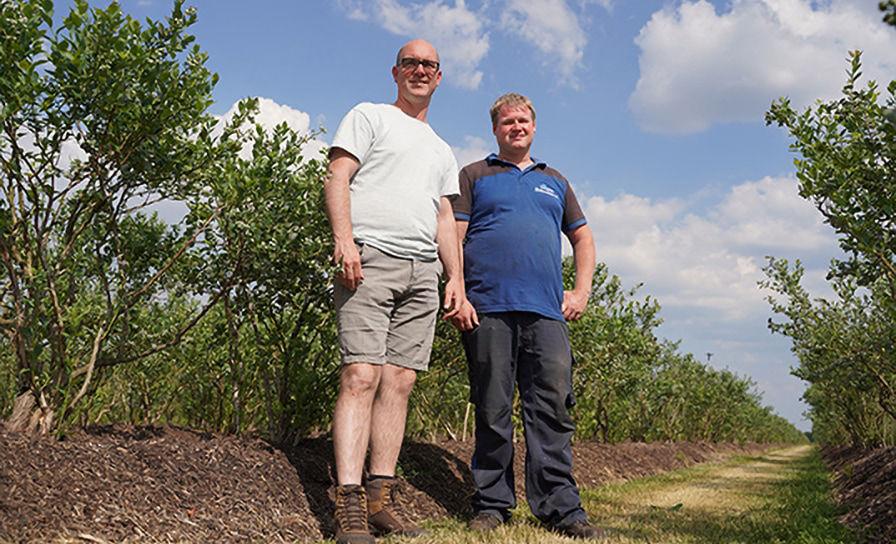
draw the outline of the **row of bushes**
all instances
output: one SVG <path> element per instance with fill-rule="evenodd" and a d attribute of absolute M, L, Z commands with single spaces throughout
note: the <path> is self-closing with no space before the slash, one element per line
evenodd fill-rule
<path fill-rule="evenodd" d="M 223 432 L 257 433 L 278 441 L 290 441 L 328 430 L 337 384 L 339 364 L 325 278 L 319 278 L 320 300 L 318 308 L 305 307 L 304 315 L 288 310 L 264 320 L 234 320 L 235 302 L 230 300 L 216 304 L 179 344 L 139 361 L 96 370 L 86 399 L 61 422 L 62 426 L 125 422 L 135 424 L 172 424 Z M 803 440 L 802 434 L 763 404 L 749 379 L 705 365 L 654 334 L 659 322 L 657 302 L 620 290 L 618 278 L 609 276 L 604 266 L 597 267 L 592 301 L 582 319 L 569 327 L 576 360 L 574 380 L 578 437 L 606 442 L 672 440 L 786 442 Z M 471 436 L 473 425 L 465 360 L 456 331 L 445 322 L 439 322 L 430 371 L 420 376 L 409 407 L 408 434 L 425 438 Z M 132 329 L 148 335 L 186 317 L 196 302 L 169 300 L 131 322 Z M 9 415 L 14 392 L 15 360 L 7 350 L 0 371 L 4 382 L 2 412 Z"/>
<path fill-rule="evenodd" d="M 217 431 L 258 433 L 282 443 L 327 429 L 339 370 L 330 290 L 329 231 L 320 198 L 325 161 L 301 153 L 312 134 L 297 135 L 284 124 L 269 131 L 253 123 L 257 100 L 244 100 L 231 118 L 220 121 L 207 113 L 217 77 L 205 68 L 207 58 L 186 31 L 197 17 L 178 0 L 165 22 L 133 20 L 114 2 L 99 10 L 79 0 L 60 24 L 55 24 L 50 0 L 0 2 L 0 266 L 0 331 L 9 341 L 0 351 L 0 412 L 22 428 L 61 433 L 75 425 L 117 422 L 184 425 Z M 655 337 L 659 308 L 654 300 L 639 300 L 602 266 L 595 274 L 592 303 L 586 316 L 571 328 L 576 358 L 579 435 L 609 442 L 625 440 L 798 440 L 799 432 L 763 407 L 749 380 L 703 366 Z M 465 366 L 455 332 L 442 322 L 437 332 L 432 367 L 414 391 L 409 422 L 410 433 L 424 436 L 468 434 L 470 422 Z M 159 202 L 178 202 L 189 211 L 181 224 L 169 225 L 149 212 Z"/>
<path fill-rule="evenodd" d="M 839 98 L 797 113 L 786 99 L 775 102 L 766 119 L 787 129 L 793 138 L 791 149 L 799 154 L 796 163 L 800 194 L 812 202 L 837 234 L 844 256 L 831 263 L 828 278 L 833 296 L 814 299 L 802 284 L 804 270 L 799 261 L 792 264 L 783 259 L 769 259 L 764 285 L 772 291 L 769 300 L 779 319 L 770 321 L 771 330 L 789 337 L 800 364 L 792 373 L 810 384 L 803 398 L 809 403 L 814 438 L 826 444 L 848 444 L 860 446 L 896 445 L 896 220 L 896 81 L 891 81 L 884 93 L 873 80 L 861 86 L 861 52 L 852 52 L 847 81 Z"/>

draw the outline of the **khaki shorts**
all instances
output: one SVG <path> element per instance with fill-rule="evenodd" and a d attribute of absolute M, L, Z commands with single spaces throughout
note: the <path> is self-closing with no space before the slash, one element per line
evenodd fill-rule
<path fill-rule="evenodd" d="M 400 259 L 384 253 L 369 245 L 362 245 L 360 249 L 364 280 L 354 292 L 336 282 L 334 292 L 342 359 L 342 364 L 365 363 L 381 365 L 387 363 L 416 370 L 427 370 L 429 362 L 439 302 L 438 283 L 441 267 L 439 260 L 429 262 Z"/>

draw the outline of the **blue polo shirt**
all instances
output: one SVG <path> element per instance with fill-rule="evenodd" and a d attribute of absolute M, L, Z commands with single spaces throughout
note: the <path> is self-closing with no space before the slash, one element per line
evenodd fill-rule
<path fill-rule="evenodd" d="M 552 319 L 564 320 L 561 310 L 563 298 L 561 249 L 561 232 L 569 232 L 585 224 L 586 220 L 569 183 L 558 171 L 533 158 L 534 163 L 523 170 L 491 154 L 485 159 L 471 164 L 462 169 L 459 176 L 460 194 L 452 203 L 456 220 L 469 222 L 464 245 L 464 273 L 468 298 L 479 313 L 518 311 L 533 312 Z"/>

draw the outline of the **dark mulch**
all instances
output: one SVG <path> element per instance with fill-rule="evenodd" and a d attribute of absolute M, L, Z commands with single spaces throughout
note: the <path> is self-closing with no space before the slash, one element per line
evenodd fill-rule
<path fill-rule="evenodd" d="M 0 542 L 42 542 L 59 538 L 78 538 L 88 541 L 153 541 L 170 542 L 243 541 L 276 542 L 319 539 L 332 534 L 332 444 L 325 438 L 308 439 L 288 450 L 276 449 L 262 440 L 209 434 L 177 428 L 140 428 L 116 426 L 87 430 L 58 441 L 0 431 Z M 435 443 L 409 442 L 403 449 L 400 464 L 403 481 L 398 499 L 412 518 L 419 520 L 449 516 L 468 517 L 468 500 L 473 487 L 468 467 L 473 442 L 446 441 Z M 760 451 L 760 446 L 677 443 L 603 445 L 579 442 L 574 448 L 576 477 L 583 487 L 652 474 L 730 455 Z M 520 444 L 517 459 L 517 485 L 523 497 L 521 476 L 524 448 Z"/>
<path fill-rule="evenodd" d="M 870 543 L 891 544 L 896 543 L 896 447 L 869 449 L 854 447 L 829 447 L 822 450 L 823 457 L 835 475 L 835 485 L 838 502 L 846 508 L 847 512 L 840 520 L 866 534 Z"/>

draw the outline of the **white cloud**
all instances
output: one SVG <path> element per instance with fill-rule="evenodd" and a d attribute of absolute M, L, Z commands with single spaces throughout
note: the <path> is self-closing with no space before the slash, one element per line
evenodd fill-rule
<path fill-rule="evenodd" d="M 543 55 L 545 63 L 555 67 L 559 74 L 561 83 L 577 88 L 579 84 L 575 74 L 581 66 L 587 40 L 587 36 L 576 14 L 569 6 L 565 0 L 507 0 L 501 16 L 501 27 L 514 36 L 519 36 L 530 43 Z M 599 2 L 607 10 L 610 4 L 609 0 L 603 0 Z"/>
<path fill-rule="evenodd" d="M 615 0 L 579 0 L 583 8 L 588 4 L 591 3 L 597 4 L 607 11 L 612 11 L 614 7 Z"/>
<path fill-rule="evenodd" d="M 459 167 L 462 168 L 466 165 L 483 159 L 494 151 L 493 146 L 480 137 L 470 136 L 468 135 L 464 137 L 464 144 L 461 146 L 451 146 Z"/>
<path fill-rule="evenodd" d="M 70 137 L 62 141 L 59 147 L 59 152 L 53 165 L 61 172 L 65 175 L 74 160 L 82 161 L 87 159 L 87 155 L 74 138 Z M 24 153 L 39 155 L 39 151 L 36 141 L 35 133 L 25 128 L 21 127 L 16 131 L 16 143 Z M 0 155 L 6 159 L 10 157 L 11 150 L 4 146 L 0 151 Z M 62 180 L 57 180 L 56 185 L 60 187 L 66 185 Z"/>
<path fill-rule="evenodd" d="M 61 143 L 54 165 L 62 175 L 54 178 L 54 186 L 56 190 L 61 191 L 70 185 L 70 169 L 75 161 L 85 162 L 89 157 L 74 138 L 68 138 Z M 154 212 L 158 213 L 161 219 L 170 224 L 174 224 L 180 222 L 188 211 L 184 203 L 171 200 L 160 200 L 141 209 L 139 212 L 149 214 Z M 33 132 L 24 132 L 20 134 L 17 142 L 26 153 L 34 153 L 38 151 Z M 126 205 L 136 207 L 147 201 L 157 200 L 159 196 L 156 192 L 147 196 L 130 198 Z M 83 186 L 83 181 L 73 187 L 76 189 Z M 70 193 L 68 198 L 72 198 Z"/>
<path fill-rule="evenodd" d="M 734 0 L 728 12 L 720 13 L 706 0 L 687 0 L 676 7 L 669 7 L 654 13 L 635 40 L 640 49 L 640 77 L 629 104 L 644 130 L 665 133 L 689 133 L 703 130 L 717 122 L 758 121 L 775 98 L 786 95 L 799 107 L 807 106 L 816 99 L 836 97 L 845 80 L 846 57 L 850 49 L 863 49 L 863 73 L 881 83 L 888 83 L 896 71 L 896 33 L 881 22 L 879 13 L 853 0 Z"/>
<path fill-rule="evenodd" d="M 417 4 L 406 4 L 396 0 L 377 0 L 373 2 L 361 2 L 350 0 L 340 0 L 339 5 L 349 18 L 357 20 L 372 20 L 393 34 L 408 38 L 423 38 L 431 42 L 439 52 L 446 83 L 468 89 L 478 89 L 484 73 L 478 68 L 489 49 L 489 38 L 484 29 L 482 15 L 469 10 L 463 0 L 456 0 L 453 7 L 438 0 Z"/>
<path fill-rule="evenodd" d="M 285 122 L 289 128 L 301 135 L 309 135 L 312 131 L 309 114 L 278 103 L 268 98 L 259 97 L 258 111 L 254 121 L 269 131 L 278 125 Z M 170 224 L 180 223 L 189 211 L 183 202 L 171 200 L 163 200 L 145 208 L 146 212 L 157 212 L 161 218 Z M 320 151 L 328 146 L 325 142 L 317 138 L 311 138 L 302 149 L 302 156 L 308 158 L 320 158 Z M 218 123 L 211 135 L 215 136 L 220 135 L 224 126 L 238 112 L 238 101 L 223 115 L 218 117 Z M 249 160 L 252 155 L 252 142 L 247 140 L 240 152 L 240 157 Z"/>
<path fill-rule="evenodd" d="M 786 371 L 797 362 L 789 352 L 789 339 L 770 333 L 765 325 L 772 312 L 765 298 L 769 294 L 757 285 L 764 277 L 765 255 L 803 260 L 806 267 L 803 285 L 812 296 L 830 296 L 831 291 L 824 278 L 829 258 L 839 255 L 834 234 L 811 204 L 798 195 L 796 180 L 791 176 L 765 178 L 736 185 L 719 195 L 712 187 L 678 199 L 653 199 L 625 193 L 611 198 L 600 196 L 589 197 L 577 190 L 595 236 L 598 259 L 608 264 L 610 272 L 619 275 L 625 285 L 645 284 L 639 294 L 655 297 L 662 307 L 663 325 L 656 331 L 662 337 L 680 341 L 680 351 L 693 353 L 702 361 L 706 353 L 713 353 L 711 365 L 753 377 L 775 410 L 805 429 L 809 425 L 800 415 L 806 407 L 798 398 L 805 385 Z"/>
<path fill-rule="evenodd" d="M 832 256 L 836 250 L 834 235 L 811 205 L 798 195 L 796 182 L 791 176 L 748 182 L 733 187 L 720 202 L 703 211 L 694 210 L 686 201 L 675 199 L 653 201 L 647 198 L 625 194 L 609 199 L 599 196 L 583 199 L 587 215 L 595 235 L 598 257 L 629 284 L 644 282 L 646 291 L 657 297 L 662 305 L 671 309 L 688 309 L 715 321 L 736 320 L 767 313 L 768 307 L 756 283 L 763 278 L 764 256 L 771 254 L 783 257 L 809 257 Z M 823 271 L 811 271 L 814 278 Z"/>
<path fill-rule="evenodd" d="M 369 17 L 364 8 L 364 3 L 359 0 L 337 0 L 337 4 L 349 19 L 360 21 L 368 21 Z"/>
<path fill-rule="evenodd" d="M 60 153 L 57 165 L 61 171 L 66 172 L 71 165 L 72 162 L 76 160 L 83 161 L 87 159 L 87 154 L 74 139 L 66 139 L 60 147 Z"/>
<path fill-rule="evenodd" d="M 268 98 L 258 97 L 258 110 L 254 120 L 268 131 L 280 124 L 285 122 L 289 128 L 301 135 L 309 135 L 312 131 L 309 114 L 278 103 Z M 146 208 L 147 212 L 156 211 L 161 218 L 170 224 L 180 223 L 189 211 L 184 203 L 172 200 L 163 200 Z M 327 147 L 326 143 L 317 138 L 311 138 L 302 149 L 302 156 L 308 158 L 319 158 L 321 149 Z M 238 110 L 238 101 L 223 115 L 218 117 L 218 123 L 212 133 L 213 136 L 220 135 L 225 124 L 231 120 Z M 244 159 L 251 159 L 252 153 L 252 141 L 246 141 L 239 155 Z"/>
<path fill-rule="evenodd" d="M 745 249 L 756 248 L 780 251 L 813 251 L 828 248 L 831 240 L 830 228 L 824 225 L 820 213 L 796 193 L 796 182 L 791 178 L 776 179 L 767 177 L 759 181 L 741 184 L 732 188 L 728 196 L 713 213 L 712 218 L 716 223 L 731 226 L 728 238 L 732 245 Z"/>
<path fill-rule="evenodd" d="M 268 98 L 258 97 L 258 110 L 255 116 L 255 121 L 266 128 L 270 129 L 281 123 L 285 122 L 290 128 L 300 134 L 307 134 L 310 129 L 310 115 L 306 113 L 278 103 Z M 239 102 L 233 104 L 229 110 L 221 117 L 221 121 L 229 121 L 237 113 Z"/>
<path fill-rule="evenodd" d="M 301 135 L 309 135 L 312 131 L 309 114 L 278 103 L 268 98 L 259 97 L 258 111 L 255 117 L 255 122 L 261 124 L 266 130 L 271 130 L 278 125 L 285 122 L 289 128 Z M 68 139 L 62 143 L 56 167 L 65 172 L 70 166 L 73 160 L 85 160 L 87 155 L 74 139 Z M 311 158 L 317 158 L 321 149 L 327 147 L 325 141 L 313 137 L 303 148 L 303 156 Z M 213 135 L 220 135 L 224 125 L 227 121 L 231 120 L 238 110 L 238 101 L 222 116 L 217 116 L 218 123 L 213 131 Z M 26 149 L 35 149 L 33 134 L 22 134 L 21 143 Z M 251 145 L 246 145 L 241 152 L 241 156 L 247 159 L 251 157 Z"/>
<path fill-rule="evenodd" d="M 255 117 L 255 121 L 266 129 L 271 130 L 278 125 L 285 122 L 289 128 L 301 135 L 309 135 L 312 130 L 309 114 L 292 108 L 288 106 L 279 104 L 268 98 L 258 97 L 258 111 Z M 302 156 L 309 158 L 319 158 L 320 150 L 328 146 L 325 142 L 317 138 L 311 138 L 302 149 Z M 238 101 L 223 115 L 219 117 L 219 122 L 216 130 L 219 134 L 223 127 L 238 111 Z M 251 143 L 247 143 L 241 151 L 240 156 L 246 159 L 251 158 Z"/>
<path fill-rule="evenodd" d="M 258 111 L 254 121 L 260 124 L 269 131 L 284 121 L 292 130 L 301 135 L 309 135 L 312 131 L 309 114 L 275 102 L 271 99 L 260 97 Z M 145 213 L 157 212 L 162 219 L 170 224 L 179 223 L 189 211 L 184 203 L 172 200 L 161 200 L 142 209 Z M 63 172 L 67 171 L 74 160 L 85 160 L 87 155 L 74 139 L 68 139 L 62 143 L 56 166 Z M 322 140 L 312 137 L 302 149 L 302 155 L 307 158 L 319 158 L 321 150 L 329 146 Z M 220 135 L 226 122 L 230 120 L 238 110 L 238 103 L 234 103 L 224 115 L 218 117 L 218 123 L 212 135 Z M 33 134 L 25 133 L 20 139 L 20 144 L 28 151 L 36 150 Z M 247 142 L 239 154 L 245 159 L 251 158 L 251 142 Z M 141 204 L 144 197 L 132 199 L 128 204 L 133 205 Z M 60 188 L 66 184 L 66 179 L 59 179 L 56 183 Z M 153 200 L 157 195 L 150 195 L 149 200 Z"/>
<path fill-rule="evenodd" d="M 432 0 L 422 3 L 403 2 L 399 0 L 376 0 L 372 2 L 357 0 L 338 0 L 338 4 L 347 17 L 354 20 L 374 22 L 393 34 L 405 37 L 422 37 L 432 42 L 440 52 L 447 83 L 473 90 L 480 86 L 483 74 L 479 66 L 489 51 L 489 36 L 485 28 L 492 26 L 509 36 L 525 41 L 537 50 L 544 64 L 559 75 L 559 84 L 579 88 L 577 73 L 582 67 L 585 48 L 588 42 L 585 12 L 594 4 L 609 12 L 613 9 L 614 0 L 505 0 L 498 2 L 485 2 L 478 11 L 470 11 L 463 0 L 455 0 L 453 5 L 443 0 Z"/>

